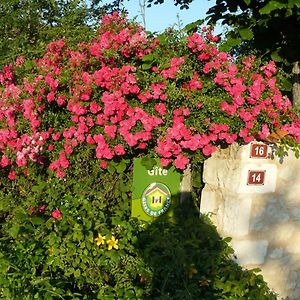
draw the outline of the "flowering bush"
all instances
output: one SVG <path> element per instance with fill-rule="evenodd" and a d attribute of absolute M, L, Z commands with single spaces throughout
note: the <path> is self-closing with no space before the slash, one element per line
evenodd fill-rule
<path fill-rule="evenodd" d="M 127 22 L 117 14 L 104 17 L 95 39 L 87 43 L 80 43 L 76 49 L 69 49 L 62 40 L 50 43 L 44 56 L 34 61 L 28 61 L 5 67 L 0 74 L 0 123 L 0 167 L 12 181 L 22 172 L 27 173 L 28 166 L 33 163 L 45 165 L 59 177 L 64 177 L 68 169 L 72 168 L 72 153 L 84 148 L 93 149 L 101 167 L 105 168 L 108 161 L 140 152 L 153 152 L 161 158 L 161 163 L 166 166 L 173 162 L 178 169 L 184 169 L 194 152 L 205 157 L 216 151 L 218 145 L 229 145 L 236 141 L 247 143 L 255 138 L 266 139 L 274 129 L 284 130 L 296 143 L 300 141 L 299 118 L 291 109 L 291 103 L 278 89 L 274 75 L 277 68 L 273 62 L 259 67 L 253 56 L 238 62 L 227 53 L 219 52 L 216 46 L 217 38 L 208 30 L 204 31 L 204 37 L 196 32 L 181 39 L 171 33 L 152 38 L 148 37 L 141 26 Z"/>
<path fill-rule="evenodd" d="M 128 21 L 116 14 L 104 17 L 94 39 L 69 49 L 62 39 L 49 44 L 43 57 L 32 60 L 18 59 L 15 65 L 4 67 L 0 74 L 0 242 L 0 296 L 5 299 L 58 299 L 160 299 L 185 299 L 186 295 L 199 299 L 230 299 L 274 299 L 263 280 L 252 271 L 244 272 L 229 259 L 232 252 L 226 241 L 220 238 L 207 220 L 194 218 L 179 226 L 157 222 L 151 225 L 130 219 L 130 207 L 132 158 L 141 155 L 159 156 L 164 167 L 172 163 L 179 169 L 185 169 L 190 162 L 196 164 L 214 152 L 220 146 L 225 146 L 236 142 L 247 143 L 255 139 L 270 139 L 271 133 L 279 130 L 284 133 L 287 142 L 295 147 L 300 140 L 300 120 L 297 113 L 292 110 L 290 101 L 282 95 L 276 85 L 274 62 L 261 67 L 253 56 L 239 61 L 217 49 L 217 40 L 207 28 L 202 34 L 196 33 L 181 36 L 171 31 L 153 38 L 146 35 L 141 26 Z M 163 227 L 168 236 L 153 238 Z M 158 266 L 159 257 L 165 257 L 170 263 Z M 194 186 L 199 186 L 199 177 L 194 176 Z M 155 248 L 160 249 L 155 256 Z"/>

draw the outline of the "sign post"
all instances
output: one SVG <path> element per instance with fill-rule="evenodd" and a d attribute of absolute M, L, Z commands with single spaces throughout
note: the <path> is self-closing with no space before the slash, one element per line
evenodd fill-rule
<path fill-rule="evenodd" d="M 162 167 L 158 159 L 154 160 L 156 164 L 150 169 L 145 166 L 141 158 L 136 158 L 134 161 L 133 182 L 132 201 L 132 217 L 136 217 L 140 219 L 150 221 L 158 218 L 162 218 L 166 219 L 174 217 L 174 208 L 180 204 L 180 183 L 181 175 L 173 166 L 167 169 Z"/>

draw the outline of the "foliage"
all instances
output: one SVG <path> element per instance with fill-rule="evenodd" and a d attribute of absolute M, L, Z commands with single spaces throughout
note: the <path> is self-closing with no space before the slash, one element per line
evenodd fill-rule
<path fill-rule="evenodd" d="M 254 54 L 264 61 L 274 60 L 284 72 L 284 77 L 281 83 L 281 88 L 285 93 L 293 98 L 293 103 L 298 105 L 300 100 L 299 69 L 298 65 L 300 56 L 300 51 L 298 46 L 300 41 L 299 27 L 300 21 L 300 2 L 296 0 L 217 0 L 215 4 L 208 10 L 207 15 L 208 23 L 214 25 L 220 21 L 227 31 L 222 47 L 222 51 L 230 51 L 237 56 Z M 176 0 L 175 5 L 181 4 L 181 8 L 188 8 L 192 0 Z M 165 2 L 162 0 L 158 1 L 150 0 L 148 1 L 156 4 Z"/>
<path fill-rule="evenodd" d="M 208 11 L 208 17 L 211 22 L 215 23 L 221 19 L 222 25 L 226 25 L 230 26 L 227 36 L 227 41 L 225 45 L 227 49 L 239 45 L 242 41 L 247 44 L 248 52 L 254 49 L 262 56 L 266 56 L 266 59 L 272 59 L 276 61 L 282 61 L 285 63 L 292 63 L 299 60 L 300 54 L 299 47 L 300 37 L 298 28 L 300 21 L 300 5 L 299 1 L 291 0 L 286 1 L 274 0 L 266 0 L 262 1 L 258 0 L 217 0 L 215 5 Z"/>
<path fill-rule="evenodd" d="M 193 0 L 174 0 L 174 5 L 179 5 L 180 7 L 180 9 L 185 9 L 189 8 L 189 4 L 193 2 Z M 148 7 L 151 7 L 151 4 L 163 4 L 164 2 L 164 0 L 147 0 L 148 4 Z"/>
<path fill-rule="evenodd" d="M 298 65 L 300 57 L 300 51 L 298 46 L 300 41 L 299 27 L 300 21 L 300 2 L 297 0 L 280 1 L 282 0 L 266 0 L 262 1 L 258 0 L 218 0 L 214 6 L 208 12 L 208 19 L 212 24 L 222 20 L 222 25 L 229 25 L 228 30 L 223 48 L 226 52 L 230 49 L 237 53 L 253 53 L 266 61 L 270 59 L 276 61 L 279 67 L 286 72 L 284 80 L 282 82 L 282 88 L 288 95 L 292 95 L 293 103 L 298 106 L 300 99 L 299 70 Z"/>
<path fill-rule="evenodd" d="M 114 171 L 109 172 L 98 167 L 94 160 L 85 159 L 76 165 L 73 175 L 64 179 L 59 179 L 46 173 L 37 174 L 14 181 L 3 178 L 1 189 L 0 216 L 0 295 L 1 299 L 170 299 L 251 299 L 272 300 L 277 298 L 268 289 L 261 275 L 257 275 L 255 270 L 249 271 L 244 270 L 231 260 L 233 251 L 228 245 L 229 239 L 221 239 L 215 228 L 206 217 L 201 217 L 190 207 L 176 213 L 176 223 L 168 223 L 158 220 L 151 224 L 129 218 L 130 206 L 131 175 L 132 162 L 128 160 L 110 164 Z M 82 152 L 75 159 L 82 159 Z M 124 169 L 118 169 L 123 163 Z"/>
<path fill-rule="evenodd" d="M 261 67 L 252 56 L 239 61 L 217 49 L 217 40 L 207 28 L 200 34 L 194 32 L 184 35 L 171 31 L 156 37 L 147 36 L 142 27 L 115 14 L 104 17 L 94 39 L 70 46 L 63 40 L 51 42 L 42 57 L 35 59 L 18 58 L 14 64 L 3 68 L 0 74 L 0 178 L 0 296 L 5 299 L 166 299 L 270 299 L 276 298 L 268 289 L 261 276 L 252 271 L 244 271 L 231 261 L 232 249 L 227 245 L 228 241 L 220 238 L 207 219 L 192 216 L 178 217 L 176 224 L 166 224 L 160 221 L 148 224 L 130 218 L 132 158 L 140 156 L 160 157 L 164 167 L 173 162 L 178 169 L 184 169 L 188 163 L 199 164 L 219 147 L 229 145 L 235 142 L 246 143 L 256 138 L 269 139 L 273 130 L 284 132 L 286 144 L 297 148 L 300 137 L 298 112 L 291 109 L 291 101 L 282 96 L 276 85 L 275 65 L 272 61 Z M 200 189 L 199 174 L 194 173 L 194 187 Z"/>
<path fill-rule="evenodd" d="M 101 16 L 110 11 L 121 8 L 117 3 L 102 5 L 99 3 L 89 7 L 88 2 L 84 0 L 67 1 L 63 0 L 44 0 L 40 1 L 28 0 L 3 0 L 0 4 L 0 25 L 2 30 L 0 40 L 0 66 L 13 62 L 17 56 L 36 57 L 43 54 L 44 48 L 48 43 L 54 39 L 58 39 L 63 38 L 74 44 L 89 38 L 94 34 L 94 25 L 99 22 Z"/>

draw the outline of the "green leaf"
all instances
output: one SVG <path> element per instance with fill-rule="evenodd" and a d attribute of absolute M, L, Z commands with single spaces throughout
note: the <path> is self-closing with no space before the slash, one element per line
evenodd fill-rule
<path fill-rule="evenodd" d="M 151 68 L 152 66 L 152 64 L 148 63 L 144 63 L 146 64 L 142 64 L 142 68 L 143 70 L 147 70 Z"/>
<path fill-rule="evenodd" d="M 157 40 L 161 45 L 165 45 L 168 44 L 166 37 L 164 34 L 159 35 L 157 36 Z"/>
<path fill-rule="evenodd" d="M 251 0 L 244 0 L 244 2 L 247 6 L 248 5 L 251 3 Z"/>
<path fill-rule="evenodd" d="M 226 41 L 220 46 L 220 51 L 228 52 L 234 47 L 240 44 L 241 43 L 241 39 L 239 38 L 228 37 Z M 203 89 L 202 90 L 203 92 Z"/>
<path fill-rule="evenodd" d="M 32 224 L 36 225 L 40 225 L 43 224 L 44 220 L 40 217 L 35 216 L 31 218 L 31 220 Z"/>
<path fill-rule="evenodd" d="M 286 91 L 291 91 L 293 86 L 291 82 L 288 78 L 282 78 L 280 81 L 280 89 Z"/>
<path fill-rule="evenodd" d="M 21 222 L 27 219 L 28 215 L 26 213 L 22 212 L 19 211 L 18 213 L 17 211 L 15 215 L 17 220 Z"/>
<path fill-rule="evenodd" d="M 182 29 L 187 32 L 192 32 L 197 31 L 198 26 L 202 25 L 204 22 L 204 20 L 202 19 L 200 19 L 196 21 L 188 24 Z"/>
<path fill-rule="evenodd" d="M 262 14 L 269 14 L 273 11 L 277 9 L 279 9 L 284 8 L 286 4 L 284 4 L 280 2 L 275 0 L 272 0 L 270 1 L 263 7 L 259 10 L 259 13 Z"/>
<path fill-rule="evenodd" d="M 276 62 L 281 62 L 282 60 L 282 58 L 276 50 L 275 53 L 274 51 L 271 55 L 271 58 Z"/>
<path fill-rule="evenodd" d="M 241 43 L 241 39 L 239 38 L 235 38 L 232 37 L 228 38 L 228 39 L 225 44 L 226 44 L 232 47 L 239 45 Z"/>
<path fill-rule="evenodd" d="M 80 277 L 81 273 L 80 269 L 76 269 L 76 271 L 74 273 L 74 277 L 76 278 Z"/>
<path fill-rule="evenodd" d="M 31 70 L 34 66 L 33 61 L 31 60 L 26 60 L 23 65 L 26 71 Z"/>
<path fill-rule="evenodd" d="M 202 185 L 201 179 L 201 175 L 200 172 L 193 172 L 192 182 L 192 186 L 196 188 L 200 188 Z"/>
<path fill-rule="evenodd" d="M 151 170 L 156 164 L 156 160 L 152 158 L 147 157 L 143 157 L 141 160 L 141 166 L 142 164 L 145 168 L 146 167 L 147 170 Z"/>
<path fill-rule="evenodd" d="M 9 262 L 4 259 L 1 259 L 0 262 L 0 274 L 4 274 L 7 273 L 7 272 L 9 268 L 8 269 L 9 265 Z"/>
<path fill-rule="evenodd" d="M 107 167 L 108 172 L 111 174 L 115 173 L 116 170 L 112 163 L 109 163 Z"/>
<path fill-rule="evenodd" d="M 289 7 L 291 7 L 295 6 L 299 8 L 300 8 L 300 1 L 298 0 L 289 0 L 288 3 Z"/>
<path fill-rule="evenodd" d="M 243 40 L 251 40 L 253 37 L 253 33 L 251 29 L 249 28 L 241 28 L 240 30 L 239 28 L 239 33 Z"/>
<path fill-rule="evenodd" d="M 154 60 L 154 58 L 153 54 L 150 54 L 143 56 L 142 61 L 146 61 L 144 62 L 148 61 L 149 62 Z"/>
<path fill-rule="evenodd" d="M 126 168 L 126 164 L 124 160 L 123 160 L 117 165 L 116 169 L 119 174 L 123 173 L 124 172 Z"/>
<path fill-rule="evenodd" d="M 15 224 L 8 230 L 8 234 L 9 233 L 11 237 L 16 238 L 18 234 L 20 229 L 19 225 Z"/>

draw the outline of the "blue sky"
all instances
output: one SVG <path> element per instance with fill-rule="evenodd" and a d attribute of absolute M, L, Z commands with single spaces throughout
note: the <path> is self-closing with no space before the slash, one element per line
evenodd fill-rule
<path fill-rule="evenodd" d="M 182 25 L 183 26 L 199 19 L 205 18 L 207 10 L 215 4 L 215 0 L 194 0 L 190 6 L 188 10 L 184 9 L 182 10 L 177 6 L 175 6 L 173 0 L 165 0 L 165 3 L 160 5 L 152 5 L 152 7 L 146 9 L 146 29 L 153 32 L 156 31 L 160 32 L 167 28 L 167 27 L 174 26 L 178 29 L 178 19 Z M 125 6 L 127 9 L 129 14 L 128 17 L 131 18 L 137 17 L 138 22 L 142 23 L 142 20 L 139 3 L 139 0 L 130 0 L 128 1 L 124 1 Z"/>
<path fill-rule="evenodd" d="M 190 4 L 190 8 L 186 10 L 187 9 L 180 10 L 179 6 L 174 6 L 174 0 L 165 0 L 164 4 L 156 5 L 152 5 L 152 7 L 146 9 L 145 16 L 146 14 L 146 30 L 153 32 L 161 32 L 170 27 L 175 26 L 176 29 L 179 29 L 190 23 L 195 21 L 199 19 L 205 19 L 207 10 L 215 4 L 215 0 L 195 0 Z M 135 19 L 144 26 L 141 15 L 141 10 L 139 4 L 139 0 L 124 0 L 124 5 L 128 11 L 128 18 L 130 19 L 137 18 Z M 214 33 L 218 34 L 221 33 L 221 28 L 217 26 Z M 108 0 L 103 0 L 104 3 L 111 2 Z M 180 28 L 179 28 L 178 23 L 180 23 Z"/>

